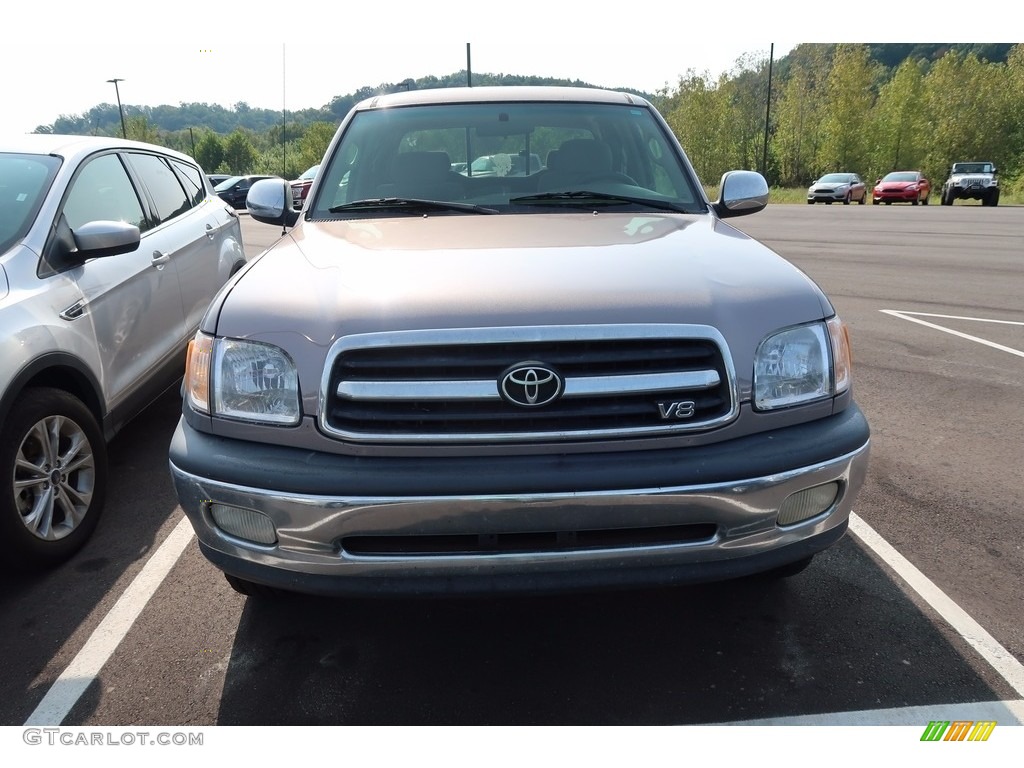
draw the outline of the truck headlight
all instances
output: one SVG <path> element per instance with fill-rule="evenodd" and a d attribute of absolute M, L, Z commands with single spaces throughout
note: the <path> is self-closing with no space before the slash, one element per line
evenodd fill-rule
<path fill-rule="evenodd" d="M 269 344 L 231 339 L 218 339 L 201 333 L 191 342 L 186 369 L 185 390 L 189 404 L 194 410 L 220 417 L 280 425 L 293 425 L 299 422 L 300 414 L 297 371 L 291 359 L 282 349 Z"/>
<path fill-rule="evenodd" d="M 754 407 L 759 410 L 770 410 L 808 403 L 828 398 L 849 388 L 851 375 L 851 359 L 848 336 L 845 325 L 837 317 L 830 320 L 787 329 L 769 336 L 759 345 L 754 362 Z"/>

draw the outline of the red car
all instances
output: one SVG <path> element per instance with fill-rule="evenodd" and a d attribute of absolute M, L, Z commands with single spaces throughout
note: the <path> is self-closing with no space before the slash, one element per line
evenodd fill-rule
<path fill-rule="evenodd" d="M 308 194 L 311 184 L 317 173 L 320 167 L 319 164 L 313 166 L 306 171 L 297 179 L 290 182 L 292 192 L 293 204 L 294 208 L 301 208 Z"/>
<path fill-rule="evenodd" d="M 877 181 L 872 192 L 872 204 L 877 205 L 883 202 L 888 205 L 894 202 L 906 202 L 913 205 L 928 204 L 931 186 L 927 178 L 919 171 L 895 171 L 889 173 Z"/>

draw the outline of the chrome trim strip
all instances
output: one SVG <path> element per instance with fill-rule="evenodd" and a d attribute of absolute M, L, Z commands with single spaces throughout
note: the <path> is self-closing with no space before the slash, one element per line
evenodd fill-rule
<path fill-rule="evenodd" d="M 496 380 L 460 381 L 425 381 L 342 381 L 337 388 L 338 397 L 349 400 L 378 401 L 456 400 L 501 400 Z M 600 395 L 637 394 L 714 388 L 721 382 L 716 370 L 613 376 L 577 377 L 566 378 L 562 397 L 576 397 Z"/>
<path fill-rule="evenodd" d="M 624 395 L 686 390 L 708 389 L 719 385 L 720 378 L 716 370 L 705 370 L 703 371 L 613 376 L 566 378 L 563 397 L 626 394 Z"/>

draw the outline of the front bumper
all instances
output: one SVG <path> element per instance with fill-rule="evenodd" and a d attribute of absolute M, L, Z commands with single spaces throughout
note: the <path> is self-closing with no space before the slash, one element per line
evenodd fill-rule
<path fill-rule="evenodd" d="M 846 189 L 841 190 L 813 190 L 808 192 L 807 199 L 814 202 L 844 202 L 850 191 Z"/>
<path fill-rule="evenodd" d="M 614 453 L 584 453 L 553 456 L 372 458 L 322 454 L 278 446 L 243 442 L 198 432 L 180 420 L 170 448 L 170 466 L 179 501 L 194 526 L 205 556 L 225 572 L 253 582 L 295 591 L 323 594 L 371 594 L 476 593 L 703 582 L 749 575 L 793 562 L 832 545 L 845 533 L 852 504 L 866 474 L 870 442 L 868 424 L 853 404 L 839 414 L 819 421 L 709 446 Z M 272 545 L 255 545 L 225 533 L 212 521 L 211 502 L 259 511 L 274 521 L 278 541 Z M 781 503 L 797 491 L 834 482 L 839 492 L 829 508 L 796 525 L 777 525 Z"/>
<path fill-rule="evenodd" d="M 912 202 L 921 198 L 920 191 L 916 190 L 885 191 L 873 192 L 873 199 L 880 202 Z"/>

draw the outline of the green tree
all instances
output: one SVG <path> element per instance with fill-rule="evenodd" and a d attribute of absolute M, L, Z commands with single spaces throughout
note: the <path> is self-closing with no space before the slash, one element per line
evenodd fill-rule
<path fill-rule="evenodd" d="M 672 94 L 665 97 L 666 119 L 674 133 L 686 150 L 696 172 L 705 184 L 714 184 L 728 168 L 728 154 L 727 143 L 722 139 L 727 135 L 726 128 L 729 118 L 729 108 L 725 94 L 718 89 L 710 78 L 709 73 L 698 74 L 690 69 Z"/>
<path fill-rule="evenodd" d="M 274 175 L 289 179 L 296 179 L 308 166 L 302 166 L 297 143 L 289 142 L 284 146 L 278 144 L 271 146 L 256 154 L 250 166 L 254 173 Z"/>
<path fill-rule="evenodd" d="M 964 160 L 986 160 L 998 157 L 1007 150 L 1009 143 L 1005 122 L 1006 108 L 1001 92 L 1005 87 L 1006 65 L 983 63 L 972 53 L 961 55 L 952 51 L 941 58 L 924 78 L 925 103 L 930 119 L 930 139 L 924 161 L 924 171 L 928 177 L 941 183 L 953 162 Z"/>
<path fill-rule="evenodd" d="M 867 128 L 874 101 L 873 86 L 878 66 L 871 61 L 867 47 L 860 45 L 838 45 L 825 84 L 824 116 L 822 123 L 824 138 L 813 170 L 815 175 L 830 171 L 851 171 L 865 173 L 869 161 Z"/>
<path fill-rule="evenodd" d="M 925 71 L 923 60 L 906 59 L 899 66 L 890 80 L 881 87 L 871 122 L 871 140 L 869 165 L 866 172 L 871 180 L 893 170 L 921 168 L 930 138 L 924 100 L 923 83 Z"/>
<path fill-rule="evenodd" d="M 336 131 L 336 126 L 330 122 L 318 121 L 311 124 L 299 142 L 299 158 L 303 171 L 321 162 Z"/>
<path fill-rule="evenodd" d="M 249 133 L 240 129 L 236 129 L 227 137 L 224 147 L 223 163 L 227 166 L 228 172 L 237 175 L 249 173 L 256 163 L 256 153 Z"/>
<path fill-rule="evenodd" d="M 152 126 L 144 115 L 132 115 L 125 118 L 125 126 L 127 137 L 132 140 L 154 144 L 162 144 L 160 132 L 156 127 Z"/>
<path fill-rule="evenodd" d="M 195 158 L 202 168 L 209 173 L 218 172 L 224 159 L 225 149 L 221 138 L 215 133 L 211 131 L 205 131 L 196 146 Z"/>
<path fill-rule="evenodd" d="M 775 129 L 772 140 L 772 148 L 780 174 L 779 182 L 786 186 L 801 185 L 809 182 L 817 175 L 820 164 L 818 156 L 825 138 L 824 123 L 825 82 L 830 65 L 823 45 L 803 49 L 800 61 L 791 68 L 788 77 L 783 78 L 780 97 L 774 109 Z"/>
<path fill-rule="evenodd" d="M 722 127 L 727 159 L 723 171 L 737 168 L 759 169 L 762 164 L 767 98 L 767 59 L 757 54 L 746 54 L 736 60 L 733 70 L 719 78 L 719 90 L 728 106 L 728 118 Z"/>

